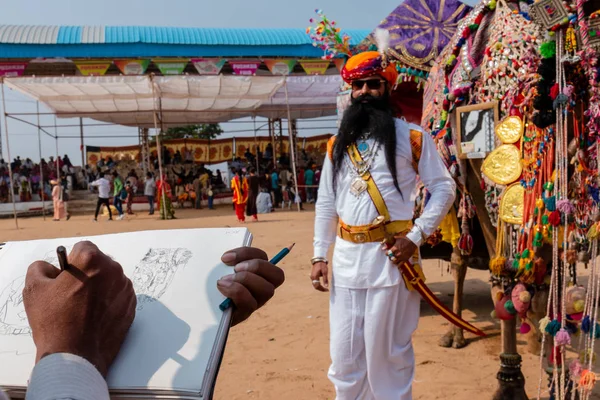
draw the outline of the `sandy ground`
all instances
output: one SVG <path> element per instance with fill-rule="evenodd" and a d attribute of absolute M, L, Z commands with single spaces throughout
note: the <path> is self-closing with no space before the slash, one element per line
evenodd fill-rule
<path fill-rule="evenodd" d="M 261 222 L 246 224 L 255 236 L 254 245 L 273 255 L 283 247 L 295 242 L 297 247 L 281 264 L 286 273 L 286 282 L 277 292 L 273 300 L 244 323 L 232 329 L 218 382 L 215 399 L 307 400 L 335 399 L 334 391 L 326 375 L 329 364 L 328 296 L 312 289 L 309 276 L 314 214 L 308 205 L 303 213 L 282 211 L 261 217 Z M 437 344 L 439 337 L 449 328 L 446 320 L 435 314 L 427 304 L 422 302 L 420 323 L 414 337 L 417 365 L 413 391 L 414 399 L 466 399 L 471 400 L 490 399 L 497 385 L 496 374 L 499 368 L 500 338 L 499 323 L 491 319 L 492 304 L 488 282 L 489 274 L 485 271 L 469 270 L 466 279 L 463 317 L 485 331 L 489 335 L 482 339 L 466 333 L 469 345 L 461 350 L 439 348 Z M 91 222 L 91 216 L 74 216 L 70 221 L 52 222 L 50 217 L 44 222 L 41 217 L 19 220 L 20 230 L 15 229 L 13 220 L 0 220 L 0 241 L 33 239 L 161 229 L 237 226 L 237 221 L 230 206 L 222 206 L 215 211 L 177 210 L 177 220 L 163 221 L 140 213 L 123 221 L 107 222 L 105 218 L 96 223 Z M 425 272 L 431 289 L 448 305 L 452 304 L 453 281 L 445 263 L 429 260 L 425 265 Z M 536 398 L 539 376 L 539 356 L 525 353 L 525 340 L 519 339 L 519 350 L 523 357 L 523 372 L 526 378 L 526 389 L 530 398 Z"/>

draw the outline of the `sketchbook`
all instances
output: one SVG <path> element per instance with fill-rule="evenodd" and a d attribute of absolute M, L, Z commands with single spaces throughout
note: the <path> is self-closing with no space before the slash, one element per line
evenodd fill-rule
<path fill-rule="evenodd" d="M 29 377 L 35 363 L 36 351 L 22 301 L 22 292 L 28 266 L 35 261 L 44 260 L 58 267 L 57 246 L 65 246 L 68 254 L 75 244 L 82 240 L 91 240 L 102 251 L 121 264 L 126 275 L 132 280 L 137 298 L 136 316 L 119 354 L 108 374 L 107 381 L 112 399 L 211 399 L 213 390 L 229 330 L 228 313 L 220 310 L 219 306 L 225 299 L 216 287 L 217 279 L 234 272 L 221 262 L 221 255 L 231 249 L 251 245 L 252 236 L 246 228 L 224 228 L 220 229 L 190 229 L 137 232 L 84 237 L 0 243 L 0 386 L 13 398 L 24 398 Z"/>

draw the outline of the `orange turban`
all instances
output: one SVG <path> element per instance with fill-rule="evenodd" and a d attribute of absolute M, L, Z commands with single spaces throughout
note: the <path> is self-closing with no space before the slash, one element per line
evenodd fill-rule
<path fill-rule="evenodd" d="M 361 79 L 376 75 L 379 75 L 388 82 L 389 85 L 395 85 L 398 75 L 398 74 L 394 65 L 388 62 L 385 68 L 382 65 L 382 58 L 380 53 L 376 51 L 366 51 L 358 54 L 350 58 L 343 67 L 341 73 L 343 79 L 346 83 L 350 83 L 354 80 Z"/>

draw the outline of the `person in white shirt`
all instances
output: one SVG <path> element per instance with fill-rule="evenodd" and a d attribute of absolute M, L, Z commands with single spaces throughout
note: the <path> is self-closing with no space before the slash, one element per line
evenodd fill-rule
<path fill-rule="evenodd" d="M 405 283 L 397 264 L 407 261 L 420 262 L 418 247 L 435 231 L 453 203 L 455 196 L 455 184 L 438 153 L 431 137 L 422 133 L 419 127 L 394 117 L 390 102 L 390 88 L 396 83 L 397 73 L 393 64 L 384 63 L 379 52 L 366 52 L 350 58 L 342 71 L 343 80 L 352 85 L 351 104 L 344 113 L 338 134 L 329 144 L 323 167 L 316 206 L 314 245 L 311 276 L 313 288 L 325 292 L 331 287 L 330 302 L 330 353 L 332 361 L 328 374 L 335 388 L 338 400 L 368 399 L 373 400 L 411 400 L 415 363 L 411 337 L 418 324 L 420 299 L 419 294 Z M 418 175 L 431 195 L 423 214 L 412 223 L 414 211 L 414 194 Z M 328 248 L 334 244 L 332 282 L 328 282 Z M 380 243 L 387 238 L 395 238 L 395 245 L 387 256 Z M 419 146 L 413 146 L 413 137 L 419 141 Z"/>
<path fill-rule="evenodd" d="M 270 192 L 265 188 L 261 188 L 256 200 L 257 212 L 260 214 L 272 213 L 273 207 Z"/>
<path fill-rule="evenodd" d="M 147 172 L 146 177 L 144 189 L 144 194 L 147 198 L 149 203 L 150 210 L 149 211 L 149 215 L 154 215 L 154 207 L 156 191 L 156 184 L 151 172 Z"/>
<path fill-rule="evenodd" d="M 112 220 L 112 214 L 109 202 L 110 194 L 110 183 L 105 177 L 101 177 L 101 178 L 89 184 L 93 187 L 98 187 L 98 198 L 93 222 L 97 222 L 97 219 L 101 206 L 104 205 L 107 207 L 109 215 L 109 220 Z"/>
<path fill-rule="evenodd" d="M 124 274 L 121 265 L 103 253 L 91 242 L 83 241 L 76 244 L 68 257 L 70 270 L 62 271 L 43 261 L 34 262 L 28 269 L 23 294 L 23 301 L 37 351 L 36 364 L 32 371 L 26 396 L 27 400 L 109 400 L 109 393 L 105 378 L 125 339 L 135 316 L 136 298 L 132 283 Z M 231 299 L 235 306 L 231 325 L 239 324 L 273 297 L 274 292 L 285 280 L 283 271 L 268 262 L 266 252 L 256 248 L 245 247 L 231 250 L 223 255 L 222 260 L 226 265 L 235 266 L 233 274 L 224 277 L 216 283 L 218 290 L 225 296 Z M 0 389 L 0 400 L 4 398 Z"/>

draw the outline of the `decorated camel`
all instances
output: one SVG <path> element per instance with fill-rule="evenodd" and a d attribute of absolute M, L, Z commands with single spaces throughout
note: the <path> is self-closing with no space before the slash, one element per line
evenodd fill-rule
<path fill-rule="evenodd" d="M 423 98 L 422 126 L 435 137 L 438 149 L 460 189 L 459 199 L 439 230 L 422 250 L 423 257 L 451 259 L 456 281 L 455 312 L 460 315 L 463 283 L 467 267 L 489 267 L 492 272 L 494 315 L 501 320 L 502 345 L 499 387 L 493 399 L 527 399 L 516 344 L 518 320 L 521 333 L 528 333 L 533 343 L 541 341 L 541 360 L 547 357 L 545 371 L 551 375 L 550 390 L 552 398 L 588 398 L 597 378 L 594 372 L 594 338 L 600 338 L 600 324 L 596 323 L 600 288 L 600 271 L 596 271 L 600 214 L 598 207 L 600 196 L 597 160 L 600 125 L 600 96 L 596 49 L 600 44 L 600 12 L 595 1 L 570 3 L 553 0 L 507 2 L 488 0 L 478 5 L 458 23 L 456 33 L 431 67 Z M 578 285 L 575 266 L 578 261 L 593 264 L 587 289 Z M 453 327 L 442 340 L 443 345 L 460 347 L 465 344 L 462 329 Z M 579 356 L 566 365 L 566 348 L 577 348 Z M 391 53 L 398 58 L 397 67 L 401 73 L 407 71 L 398 55 Z M 420 192 L 421 207 L 427 203 L 427 192 Z M 579 332 L 577 343 L 570 337 Z"/>
<path fill-rule="evenodd" d="M 435 138 L 440 152 L 460 189 L 459 200 L 439 231 L 422 250 L 423 257 L 451 259 L 456 282 L 454 308 L 457 315 L 461 312 L 462 288 L 467 267 L 488 268 L 492 271 L 494 315 L 501 320 L 502 346 L 499 386 L 494 399 L 526 399 L 516 342 L 518 320 L 521 333 L 528 333 L 533 345 L 540 340 L 550 376 L 550 393 L 555 398 L 569 398 L 577 392 L 584 398 L 589 395 L 596 379 L 593 369 L 594 338 L 600 337 L 600 325 L 596 323 L 600 279 L 596 275 L 598 224 L 600 218 L 596 143 L 600 117 L 600 97 L 595 49 L 600 33 L 595 1 L 572 3 L 553 0 L 507 2 L 491 0 L 479 4 L 459 23 L 455 34 L 431 67 L 423 98 L 422 124 Z M 592 262 L 592 274 L 587 289 L 577 285 L 576 262 Z M 567 372 L 565 350 L 576 332 L 582 332 L 578 345 L 581 356 L 571 361 Z M 441 345 L 460 347 L 465 343 L 461 329 L 454 327 L 442 338 Z M 407 70 L 398 54 L 393 54 L 400 61 L 397 65 L 401 73 Z M 426 204 L 428 193 L 420 192 L 421 204 Z"/>
<path fill-rule="evenodd" d="M 456 311 L 460 311 L 460 293 L 465 267 L 479 263 L 475 254 L 478 248 L 488 252 L 493 285 L 494 315 L 501 320 L 502 342 L 500 385 L 494 399 L 526 399 L 516 346 L 516 323 L 520 321 L 520 333 L 529 334 L 533 350 L 547 357 L 544 371 L 550 375 L 550 394 L 557 399 L 588 398 L 597 378 L 594 372 L 594 339 L 600 336 L 600 325 L 596 326 L 599 290 L 596 268 L 599 210 L 597 147 L 600 117 L 597 59 L 600 29 L 598 2 L 566 2 L 550 0 L 508 2 L 491 0 L 478 4 L 462 22 L 456 35 L 432 68 L 425 91 L 423 125 L 436 138 L 438 149 L 461 188 L 461 198 L 457 216 L 461 221 L 461 234 L 453 253 L 453 265 L 457 282 Z M 593 264 L 587 289 L 577 284 L 576 262 Z M 578 349 L 579 357 L 566 364 L 566 348 Z M 453 327 L 452 344 L 462 343 L 462 332 Z M 570 338 L 578 333 L 578 344 Z M 473 227 L 482 229 L 474 235 Z"/>

